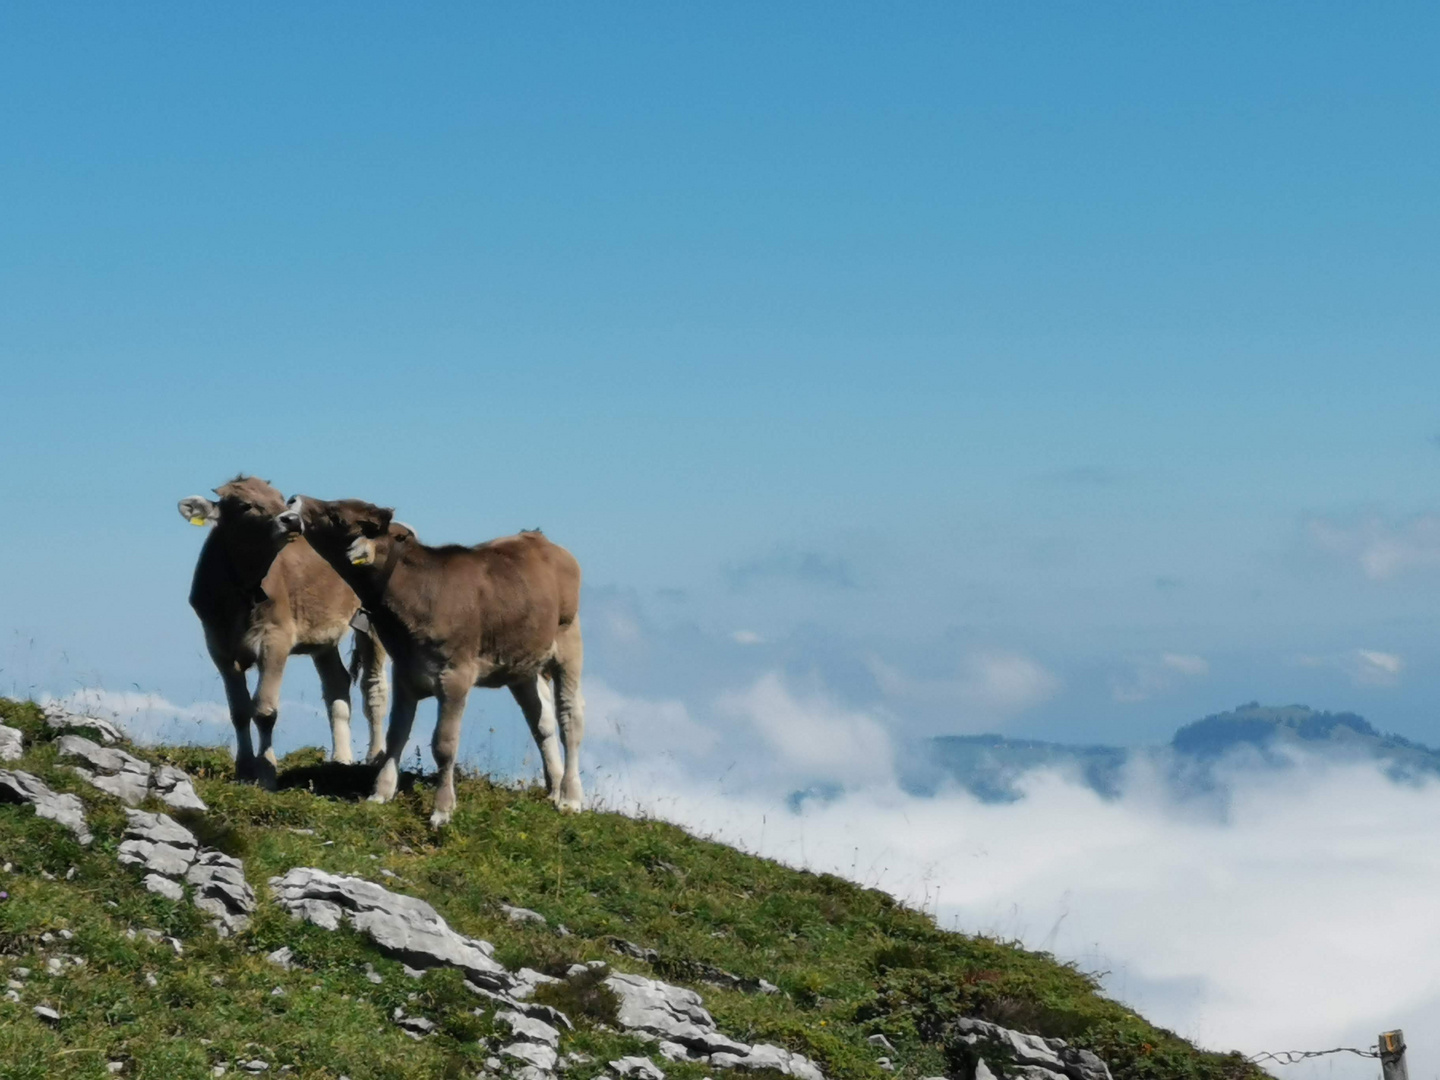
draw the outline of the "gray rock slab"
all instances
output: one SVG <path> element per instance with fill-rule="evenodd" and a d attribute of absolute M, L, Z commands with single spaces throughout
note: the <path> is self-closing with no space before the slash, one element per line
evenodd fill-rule
<path fill-rule="evenodd" d="M 82 844 L 88 844 L 94 839 L 85 822 L 83 803 L 76 795 L 56 793 L 37 777 L 27 772 L 0 769 L 0 802 L 6 802 L 32 805 L 37 816 L 55 821 L 70 830 Z"/>
<path fill-rule="evenodd" d="M 489 955 L 493 946 L 455 933 L 431 905 L 417 898 L 394 893 L 374 883 L 354 876 L 337 875 L 313 868 L 299 867 L 269 881 L 278 903 L 295 917 L 328 929 L 336 929 L 343 920 L 371 938 L 387 955 L 420 969 L 447 966 L 461 970 L 472 981 L 493 990 L 511 991 L 516 983 L 512 975 Z"/>
<path fill-rule="evenodd" d="M 627 1030 L 647 1032 L 658 1037 L 690 1045 L 715 1032 L 715 1024 L 698 994 L 688 989 L 672 986 L 659 981 L 625 973 L 615 973 L 606 978 L 605 983 L 621 999 L 617 1017 L 620 1025 Z"/>
<path fill-rule="evenodd" d="M 184 771 L 172 766 L 162 765 L 154 770 L 152 781 L 156 793 L 162 801 L 176 809 L 184 810 L 207 811 L 208 807 L 195 791 L 192 780 Z"/>
<path fill-rule="evenodd" d="M 72 713 L 57 703 L 51 702 L 42 707 L 42 715 L 47 725 L 54 731 L 90 730 L 95 731 L 106 744 L 124 740 L 124 734 L 114 723 L 103 718 Z"/>
<path fill-rule="evenodd" d="M 978 1047 L 993 1046 L 999 1049 L 1000 1055 L 1015 1062 L 1006 1072 L 1026 1080 L 1047 1080 L 1042 1073 L 1077 1080 L 1112 1080 L 1108 1066 L 1091 1051 L 1072 1047 L 1063 1041 L 1015 1031 L 989 1022 L 971 1018 L 960 1018 L 954 1023 L 964 1042 Z"/>
<path fill-rule="evenodd" d="M 499 907 L 511 923 L 534 923 L 542 926 L 547 925 L 547 919 L 539 913 L 532 910 L 502 903 Z"/>
<path fill-rule="evenodd" d="M 239 932 L 247 927 L 256 905 L 255 893 L 244 878 L 243 865 L 239 860 L 215 851 L 207 851 L 198 856 L 186 875 L 186 879 L 195 887 L 194 906 L 215 918 L 218 930 L 228 933 Z"/>
<path fill-rule="evenodd" d="M 517 1040 L 539 1043 L 552 1047 L 558 1047 L 560 1034 L 558 1029 L 540 1019 L 534 1018 L 513 1010 L 503 1010 L 496 1013 L 496 1021 L 509 1027 Z"/>
<path fill-rule="evenodd" d="M 558 1060 L 558 1053 L 555 1048 L 542 1043 L 527 1041 L 517 1041 L 501 1048 L 499 1052 L 501 1056 L 511 1058 L 547 1072 L 554 1071 Z"/>
<path fill-rule="evenodd" d="M 635 1077 L 639 1080 L 665 1080 L 665 1073 L 647 1057 L 624 1057 L 608 1062 L 608 1067 L 620 1077 Z"/>
<path fill-rule="evenodd" d="M 147 874 L 142 880 L 143 886 L 148 890 L 175 901 L 184 900 L 184 888 L 177 882 L 153 872 Z"/>
<path fill-rule="evenodd" d="M 194 835 L 167 815 L 127 809 L 127 828 L 117 853 L 118 860 L 123 864 L 139 866 L 150 872 L 173 878 L 182 878 L 198 855 L 198 843 Z"/>
<path fill-rule="evenodd" d="M 551 1006 L 529 1001 L 525 1001 L 503 992 L 494 991 L 475 984 L 467 980 L 465 984 L 467 989 L 503 1007 L 543 1021 L 559 1029 L 574 1031 L 574 1026 L 566 1014 Z"/>
<path fill-rule="evenodd" d="M 0 723 L 0 761 L 11 761 L 20 759 L 24 754 L 23 733 L 19 730 Z"/>
<path fill-rule="evenodd" d="M 754 1044 L 747 1054 L 717 1053 L 711 1056 L 711 1064 L 717 1068 L 726 1068 L 750 1070 L 772 1069 L 801 1080 L 824 1080 L 823 1074 L 815 1063 L 803 1055 L 794 1053 L 770 1044 Z"/>

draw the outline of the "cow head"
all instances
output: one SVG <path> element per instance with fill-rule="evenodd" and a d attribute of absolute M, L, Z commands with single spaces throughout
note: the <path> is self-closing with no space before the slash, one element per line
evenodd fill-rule
<path fill-rule="evenodd" d="M 251 477 L 240 476 L 213 490 L 219 499 L 213 500 L 197 495 L 179 500 L 178 509 L 181 516 L 195 526 L 214 525 L 237 534 L 249 534 L 257 540 L 270 536 L 270 524 L 274 516 L 284 510 L 284 496 L 266 481 Z"/>
<path fill-rule="evenodd" d="M 336 567 L 361 567 L 382 562 L 390 544 L 399 538 L 400 532 L 409 533 L 403 526 L 393 527 L 393 510 L 355 499 L 325 501 L 306 496 L 295 496 L 289 500 L 284 511 L 274 518 L 274 529 L 282 536 L 303 535 L 313 548 Z"/>

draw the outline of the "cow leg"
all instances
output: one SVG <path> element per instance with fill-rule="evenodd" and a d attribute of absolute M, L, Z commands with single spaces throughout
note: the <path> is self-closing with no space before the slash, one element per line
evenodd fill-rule
<path fill-rule="evenodd" d="M 565 750 L 564 774 L 560 785 L 556 805 L 563 810 L 578 810 L 582 809 L 583 793 L 579 770 L 580 750 L 584 732 L 584 702 L 581 690 L 581 675 L 583 663 L 583 644 L 578 619 L 562 630 L 557 639 L 556 658 L 553 665 L 555 706 Z"/>
<path fill-rule="evenodd" d="M 257 777 L 261 786 L 269 790 L 275 790 L 278 764 L 272 745 L 273 730 L 277 721 L 280 690 L 289 651 L 281 648 L 263 650 L 259 663 L 260 674 L 254 699 L 254 722 L 259 738 L 256 760 Z"/>
<path fill-rule="evenodd" d="M 353 761 L 351 745 L 350 678 L 337 647 L 329 647 L 314 654 L 313 661 L 321 682 L 323 696 L 326 702 L 332 734 L 332 761 L 348 764 Z"/>
<path fill-rule="evenodd" d="M 458 751 L 463 716 L 470 689 L 474 681 L 474 671 L 457 672 L 451 671 L 441 676 L 439 692 L 437 724 L 432 739 L 432 752 L 440 777 L 430 824 L 432 828 L 440 828 L 450 822 L 456 803 L 454 784 L 454 767 Z"/>
<path fill-rule="evenodd" d="M 386 653 L 377 639 L 357 631 L 355 642 L 361 661 L 361 682 L 364 700 L 364 709 L 369 725 L 369 740 L 368 760 L 372 763 L 382 760 L 385 754 L 384 720 L 389 701 L 390 689 L 386 674 Z"/>
<path fill-rule="evenodd" d="M 543 674 L 533 678 L 513 682 L 509 687 L 529 726 L 541 756 L 547 792 L 552 801 L 558 802 L 560 785 L 563 768 L 561 759 L 553 692 L 549 679 Z"/>
<path fill-rule="evenodd" d="M 408 741 L 413 724 L 417 703 L 415 696 L 403 680 L 397 682 L 394 691 L 386 740 L 385 756 L 376 778 L 375 787 L 369 801 L 383 803 L 393 798 L 398 786 L 401 756 Z"/>
<path fill-rule="evenodd" d="M 244 672 L 233 662 L 220 667 L 232 721 L 236 736 L 236 779 L 242 781 L 253 781 L 256 777 L 255 759 L 251 734 L 252 701 Z"/>

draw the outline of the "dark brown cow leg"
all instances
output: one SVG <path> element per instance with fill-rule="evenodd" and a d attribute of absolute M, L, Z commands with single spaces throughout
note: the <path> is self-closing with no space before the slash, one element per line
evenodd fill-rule
<path fill-rule="evenodd" d="M 326 703 L 332 734 L 332 761 L 348 764 L 353 761 L 351 745 L 350 682 L 348 672 L 337 648 L 330 647 L 313 654 L 313 661 L 321 681 L 322 693 Z"/>
<path fill-rule="evenodd" d="M 441 676 L 438 698 L 438 712 L 436 728 L 432 740 L 432 752 L 440 777 L 430 822 L 432 828 L 440 828 L 450 822 L 456 803 L 454 780 L 454 767 L 458 751 L 463 715 L 470 690 L 476 676 L 473 671 L 451 671 Z"/>
<path fill-rule="evenodd" d="M 386 739 L 385 755 L 376 780 L 374 791 L 369 801 L 383 803 L 388 802 L 394 795 L 398 787 L 400 760 L 412 729 L 417 703 L 415 696 L 403 680 L 397 680 L 393 696 L 393 700 Z"/>
<path fill-rule="evenodd" d="M 547 792 L 552 801 L 557 801 L 563 766 L 561 760 L 553 693 L 549 679 L 544 675 L 512 682 L 509 687 L 517 703 L 521 708 L 541 756 Z"/>
<path fill-rule="evenodd" d="M 277 761 L 272 745 L 273 730 L 277 721 L 280 690 L 289 649 L 278 647 L 263 650 L 259 662 L 259 678 L 254 699 L 254 721 L 259 740 L 256 759 L 256 771 L 259 784 L 268 790 L 275 790 L 277 783 Z"/>
<path fill-rule="evenodd" d="M 565 750 L 564 772 L 556 802 L 559 809 L 579 811 L 582 807 L 583 794 L 579 771 L 580 750 L 584 732 L 584 702 L 580 684 L 583 661 L 583 646 L 578 618 L 571 625 L 563 629 L 557 639 L 556 659 L 553 666 L 555 706 Z"/>
<path fill-rule="evenodd" d="M 251 731 L 252 701 L 244 672 L 236 664 L 230 663 L 220 667 L 232 721 L 236 736 L 236 779 L 242 781 L 254 781 L 256 773 Z"/>

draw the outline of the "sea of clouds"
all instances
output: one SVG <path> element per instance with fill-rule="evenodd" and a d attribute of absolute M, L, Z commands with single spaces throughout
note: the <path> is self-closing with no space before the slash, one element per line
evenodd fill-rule
<path fill-rule="evenodd" d="M 1429 1022 L 1440 1010 L 1440 844 L 1440 783 L 1394 783 L 1373 766 L 1300 757 L 1283 770 L 1220 766 L 1222 798 L 1179 795 L 1149 756 L 1135 755 L 1118 798 L 1106 799 L 1063 770 L 1033 771 L 1021 780 L 1022 800 L 990 805 L 953 786 L 930 796 L 907 793 L 900 780 L 907 757 L 924 749 L 899 737 L 894 720 L 840 703 L 818 685 L 773 673 L 699 703 L 626 696 L 593 677 L 587 682 L 587 777 L 595 806 L 662 818 L 752 852 L 875 886 L 933 914 L 942 926 L 1016 941 L 1054 954 L 1098 975 L 1107 993 L 1203 1046 L 1246 1052 L 1370 1046 L 1380 1030 L 1405 1027 L 1414 1071 L 1440 1059 L 1440 1037 Z M 78 691 L 66 704 L 116 717 L 141 740 L 223 741 L 230 737 L 226 711 L 217 703 L 177 706 L 154 694 Z M 1293 1078 L 1369 1078 L 1377 1072 L 1372 1060 L 1341 1054 L 1274 1071 Z M 323 716 L 314 704 L 286 703 L 281 745 L 328 741 Z M 524 725 L 509 700 L 491 694 L 489 711 L 510 741 L 509 767 L 523 772 L 533 767 L 515 739 Z M 485 718 L 466 735 L 471 762 L 487 754 Z M 416 741 L 428 742 L 428 725 L 421 720 Z"/>

